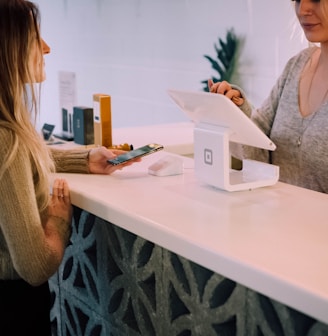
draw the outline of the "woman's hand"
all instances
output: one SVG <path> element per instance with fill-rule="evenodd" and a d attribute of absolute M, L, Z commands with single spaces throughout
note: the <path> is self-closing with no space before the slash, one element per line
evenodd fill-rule
<path fill-rule="evenodd" d="M 241 95 L 240 91 L 232 88 L 230 84 L 226 81 L 218 82 L 214 83 L 212 80 L 208 80 L 208 84 L 209 92 L 214 93 L 222 94 L 234 102 L 237 106 L 241 106 L 244 102 L 244 100 L 241 96 Z"/>
<path fill-rule="evenodd" d="M 99 174 L 110 174 L 117 170 L 119 170 L 136 162 L 142 161 L 138 159 L 131 160 L 125 163 L 118 166 L 114 166 L 108 163 L 107 160 L 115 158 L 118 155 L 126 152 L 122 150 L 110 150 L 105 147 L 98 147 L 90 150 L 89 155 L 89 169 L 90 173 Z"/>
<path fill-rule="evenodd" d="M 71 224 L 72 214 L 72 209 L 70 197 L 70 193 L 67 181 L 59 178 L 54 180 L 52 191 L 51 201 L 48 207 L 48 217 L 55 217 L 63 219 L 67 223 Z"/>
<path fill-rule="evenodd" d="M 54 181 L 52 189 L 52 193 L 50 203 L 47 210 L 47 218 L 44 224 L 44 228 L 47 239 L 47 243 L 51 248 L 54 253 L 54 259 L 55 257 L 59 263 L 63 256 L 65 247 L 67 243 L 71 233 L 72 211 L 69 188 L 66 180 L 58 178 Z"/>

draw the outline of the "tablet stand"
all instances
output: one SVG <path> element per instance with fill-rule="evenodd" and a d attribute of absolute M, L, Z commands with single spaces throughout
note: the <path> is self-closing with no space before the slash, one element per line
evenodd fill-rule
<path fill-rule="evenodd" d="M 195 126 L 194 133 L 194 148 L 195 172 L 198 178 L 203 182 L 223 190 L 232 191 L 248 190 L 260 187 L 272 185 L 278 181 L 279 175 L 279 167 L 271 164 L 246 159 L 242 161 L 242 170 L 234 170 L 230 168 L 230 164 L 231 156 L 229 147 L 231 132 L 229 128 L 205 123 L 200 123 Z"/>

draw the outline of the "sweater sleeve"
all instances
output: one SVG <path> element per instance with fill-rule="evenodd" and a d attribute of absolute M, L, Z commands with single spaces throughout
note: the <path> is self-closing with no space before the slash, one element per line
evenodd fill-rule
<path fill-rule="evenodd" d="M 81 149 L 65 150 L 53 149 L 52 147 L 51 152 L 52 156 L 55 163 L 56 168 L 56 172 L 75 173 L 80 173 L 85 174 L 90 173 L 88 164 L 89 152 L 91 150 Z"/>
<path fill-rule="evenodd" d="M 251 117 L 253 107 L 252 106 L 250 102 L 248 101 L 247 96 L 244 90 L 240 87 L 236 85 L 232 84 L 232 88 L 237 90 L 241 93 L 241 97 L 244 99 L 244 103 L 240 106 L 238 107 L 249 117 Z"/>
<path fill-rule="evenodd" d="M 17 275 L 33 285 L 42 283 L 48 280 L 51 275 L 55 273 L 59 265 L 53 258 L 54 251 L 50 248 L 46 241 L 35 194 L 33 170 L 29 156 L 25 151 L 19 148 L 16 156 L 9 166 L 0 177 L 0 192 L 1 196 L 0 209 L 0 243 L 1 255 L 5 257 L 0 259 L 0 279 L 11 279 L 17 277 Z M 5 146 L 0 146 L 0 166 L 4 166 L 4 158 L 7 154 L 8 150 Z M 8 130 L 0 129 L 0 140 L 2 144 L 8 143 Z"/>

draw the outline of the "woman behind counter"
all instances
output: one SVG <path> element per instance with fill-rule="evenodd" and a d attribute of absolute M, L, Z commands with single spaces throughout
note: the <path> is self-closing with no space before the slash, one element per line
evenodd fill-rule
<path fill-rule="evenodd" d="M 22 0 L 0 0 L 0 175 L 0 335 L 50 335 L 50 302 L 48 282 L 49 277 L 55 273 L 61 262 L 70 234 L 72 210 L 68 185 L 64 179 L 55 179 L 52 188 L 52 196 L 49 192 L 50 173 L 56 171 L 109 174 L 118 168 L 106 164 L 106 160 L 114 157 L 122 151 L 110 151 L 104 148 L 88 150 L 62 151 L 52 150 L 51 154 L 37 132 L 32 121 L 37 118 L 37 95 L 34 84 L 25 83 L 40 83 L 45 79 L 43 54 L 49 53 L 50 49 L 40 36 L 40 19 L 38 7 L 31 2 Z"/>
<path fill-rule="evenodd" d="M 213 83 L 209 80 L 209 88 L 211 92 L 224 94 L 243 110 L 273 141 L 278 148 L 273 152 L 244 147 L 240 158 L 251 158 L 271 163 L 280 166 L 280 180 L 287 183 L 321 192 L 328 193 L 328 79 L 328 0 L 300 0 L 295 2 L 295 9 L 296 15 L 308 41 L 314 43 L 320 43 L 320 47 L 309 47 L 290 59 L 267 99 L 259 109 L 253 110 L 241 89 L 226 82 Z M 236 157 L 239 153 L 233 153 Z"/>

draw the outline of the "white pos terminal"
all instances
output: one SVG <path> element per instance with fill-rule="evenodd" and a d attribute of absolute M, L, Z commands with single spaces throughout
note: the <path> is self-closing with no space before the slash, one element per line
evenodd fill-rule
<path fill-rule="evenodd" d="M 229 99 L 223 95 L 204 92 L 199 92 L 175 90 L 168 90 L 168 94 L 173 100 L 191 120 L 195 123 L 194 132 L 194 149 L 195 171 L 196 176 L 203 182 L 207 184 L 224 190 L 231 191 L 247 190 L 275 184 L 279 178 L 279 167 L 274 165 L 252 160 L 244 159 L 242 163 L 242 170 L 235 170 L 230 168 L 231 156 L 229 146 L 230 142 L 257 147 L 273 151 L 276 147 L 274 143 L 265 135 L 253 121 L 249 118 Z"/>

